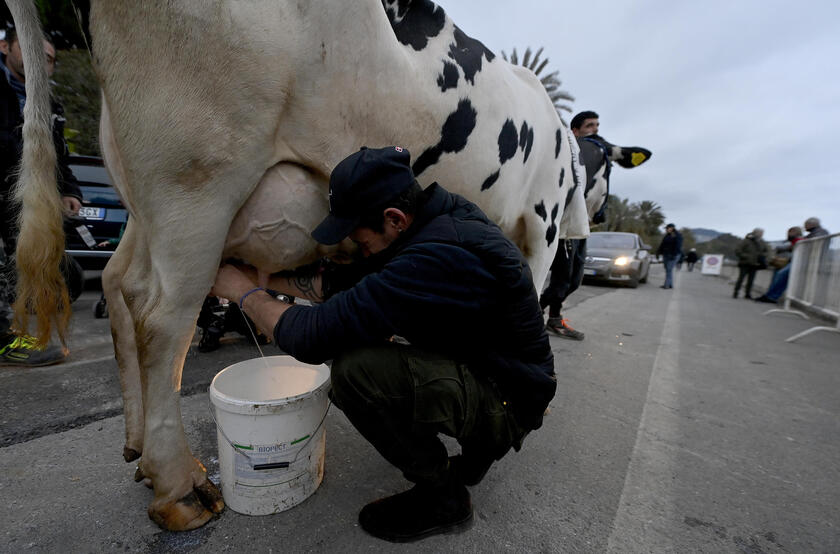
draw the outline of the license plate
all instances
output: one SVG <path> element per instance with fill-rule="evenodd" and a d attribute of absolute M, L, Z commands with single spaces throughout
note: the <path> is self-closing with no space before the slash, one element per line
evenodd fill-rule
<path fill-rule="evenodd" d="M 79 216 L 83 217 L 86 219 L 100 220 L 104 219 L 104 209 L 97 207 L 82 207 L 79 211 Z"/>
<path fill-rule="evenodd" d="M 584 275 L 590 276 L 594 276 L 596 273 L 597 272 L 593 269 L 584 269 L 583 272 Z"/>

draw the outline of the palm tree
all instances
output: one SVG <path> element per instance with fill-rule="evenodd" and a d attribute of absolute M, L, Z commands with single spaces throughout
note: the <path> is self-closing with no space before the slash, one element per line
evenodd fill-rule
<path fill-rule="evenodd" d="M 654 201 L 645 200 L 638 203 L 638 218 L 640 219 L 645 235 L 650 236 L 654 236 L 658 234 L 658 229 L 665 222 L 665 217 L 660 206 Z"/>
<path fill-rule="evenodd" d="M 569 102 L 574 102 L 575 98 L 566 91 L 559 89 L 562 83 L 558 77 L 558 70 L 540 77 L 540 74 L 549 62 L 548 57 L 540 61 L 540 57 L 543 51 L 543 47 L 539 48 L 532 56 L 532 50 L 528 46 L 521 61 L 521 66 L 533 71 L 545 88 L 557 112 L 564 124 L 566 124 L 562 111 L 572 113 L 571 105 L 559 103 L 562 101 Z M 520 65 L 520 61 L 516 49 L 514 48 L 510 57 L 502 50 L 502 56 L 505 60 L 515 65 Z"/>

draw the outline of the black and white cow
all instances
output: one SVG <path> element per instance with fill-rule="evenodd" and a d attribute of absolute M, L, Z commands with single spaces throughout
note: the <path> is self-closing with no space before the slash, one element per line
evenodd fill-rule
<path fill-rule="evenodd" d="M 103 91 L 101 139 L 105 162 L 132 216 L 121 243 L 103 275 L 123 393 L 126 422 L 125 460 L 140 459 L 139 472 L 155 489 L 148 515 L 167 530 L 197 528 L 222 509 L 224 502 L 187 445 L 179 410 L 181 373 L 200 307 L 223 257 L 240 258 L 266 272 L 294 268 L 326 253 L 308 234 L 328 211 L 328 175 L 337 162 L 361 146 L 402 145 L 413 154 L 413 168 L 421 185 L 435 182 L 476 202 L 525 253 L 538 284 L 544 279 L 560 238 L 588 236 L 581 167 L 576 167 L 577 144 L 562 124 L 540 82 L 528 70 L 508 64 L 456 26 L 443 10 L 428 0 L 314 0 L 307 2 L 272 0 L 197 2 L 92 0 L 90 16 L 94 63 Z M 61 303 L 60 279 L 52 273 L 62 249 L 50 175 L 52 167 L 36 136 L 49 122 L 28 117 L 21 194 L 25 199 L 17 260 L 23 283 L 19 305 L 33 308 L 43 324 Z M 19 26 L 27 72 L 28 116 L 44 101 L 33 89 L 47 89 L 32 1 L 6 0 Z"/>

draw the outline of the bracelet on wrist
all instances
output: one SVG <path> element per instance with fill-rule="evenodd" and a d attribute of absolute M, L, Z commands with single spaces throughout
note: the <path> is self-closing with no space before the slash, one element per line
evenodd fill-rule
<path fill-rule="evenodd" d="M 246 298 L 253 293 L 260 291 L 264 291 L 266 290 L 262 287 L 257 287 L 255 288 L 250 290 L 240 297 L 238 304 L 240 309 L 240 310 L 244 311 L 243 305 Z"/>

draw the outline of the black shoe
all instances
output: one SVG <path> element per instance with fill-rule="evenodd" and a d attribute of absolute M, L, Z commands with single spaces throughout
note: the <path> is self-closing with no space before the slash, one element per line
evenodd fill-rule
<path fill-rule="evenodd" d="M 476 453 L 469 449 L 464 449 L 461 455 L 453 456 L 449 458 L 451 468 L 455 475 L 457 481 L 467 486 L 474 486 L 481 482 L 486 475 L 495 460 L 491 455 Z"/>
<path fill-rule="evenodd" d="M 755 299 L 756 302 L 766 303 L 777 304 L 777 301 L 769 298 L 765 295 L 763 295 Z"/>
<path fill-rule="evenodd" d="M 732 296 L 732 298 L 733 298 L 737 299 L 738 297 L 738 293 L 736 292 L 734 292 Z"/>
<path fill-rule="evenodd" d="M 562 316 L 557 317 L 550 317 L 547 322 L 546 326 L 546 330 L 551 333 L 558 336 L 574 340 L 584 340 L 585 336 L 583 333 L 574 329 L 568 324 L 568 320 L 562 318 Z"/>
<path fill-rule="evenodd" d="M 410 490 L 372 502 L 364 507 L 359 514 L 359 523 L 364 530 L 375 537 L 393 542 L 411 542 L 438 534 L 462 532 L 471 526 L 473 518 L 473 511 L 469 492 L 464 485 L 457 483 L 449 483 L 441 486 L 434 486 L 426 484 L 417 484 Z"/>
<path fill-rule="evenodd" d="M 198 345 L 198 351 L 204 353 L 215 351 L 220 347 L 220 339 L 223 335 L 222 331 L 215 327 L 212 326 L 202 330 L 202 335 Z"/>
<path fill-rule="evenodd" d="M 752 300 L 753 299 L 751 295 L 747 294 L 744 297 L 744 299 L 747 299 Z"/>

